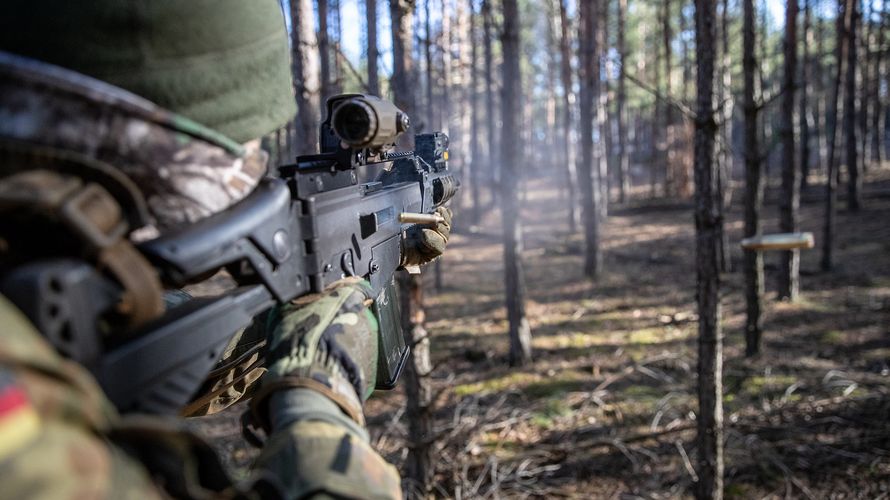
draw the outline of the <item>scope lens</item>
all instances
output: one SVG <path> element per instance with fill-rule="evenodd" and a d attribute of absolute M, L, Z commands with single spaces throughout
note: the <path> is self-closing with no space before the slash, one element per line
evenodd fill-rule
<path fill-rule="evenodd" d="M 371 134 L 372 118 L 369 113 L 371 113 L 367 106 L 357 102 L 346 102 L 337 108 L 333 118 L 333 129 L 340 139 L 349 144 L 362 144 L 368 140 Z"/>

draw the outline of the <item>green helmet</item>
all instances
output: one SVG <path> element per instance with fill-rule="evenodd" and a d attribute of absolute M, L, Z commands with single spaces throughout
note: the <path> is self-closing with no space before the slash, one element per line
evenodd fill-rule
<path fill-rule="evenodd" d="M 295 108 L 285 25 L 277 0 L 94 0 L 87 2 L 64 0 L 9 0 L 4 2 L 0 16 L 0 49 L 59 65 L 119 86 L 224 134 L 239 143 L 264 135 L 281 126 L 294 116 Z"/>

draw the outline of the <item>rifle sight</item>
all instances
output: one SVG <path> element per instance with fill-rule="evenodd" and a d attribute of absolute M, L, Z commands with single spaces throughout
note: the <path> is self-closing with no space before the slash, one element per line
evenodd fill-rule
<path fill-rule="evenodd" d="M 358 95 L 342 101 L 336 104 L 331 121 L 331 128 L 345 146 L 353 148 L 380 148 L 394 143 L 400 134 L 408 130 L 409 126 L 409 117 L 390 102 L 370 95 Z"/>

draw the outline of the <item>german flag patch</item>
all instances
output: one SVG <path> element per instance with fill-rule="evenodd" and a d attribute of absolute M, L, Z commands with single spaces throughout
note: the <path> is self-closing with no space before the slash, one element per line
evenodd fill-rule
<path fill-rule="evenodd" d="M 30 403 L 24 390 L 14 375 L 8 371 L 0 368 L 0 460 L 4 460 L 21 449 L 39 434 L 40 423 L 38 415 Z"/>

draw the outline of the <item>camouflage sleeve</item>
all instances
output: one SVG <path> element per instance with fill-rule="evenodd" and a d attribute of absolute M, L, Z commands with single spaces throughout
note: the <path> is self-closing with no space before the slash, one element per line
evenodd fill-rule
<path fill-rule="evenodd" d="M 98 387 L 84 370 L 58 356 L 15 308 L 0 295 L 0 384 L 0 481 L 3 498 L 161 498 L 165 496 L 151 480 L 143 465 L 101 437 L 113 426 L 116 415 Z"/>
<path fill-rule="evenodd" d="M 272 396 L 270 415 L 274 431 L 257 462 L 256 468 L 277 478 L 284 488 L 286 498 L 355 498 L 402 499 L 398 471 L 371 448 L 366 431 L 343 413 L 336 404 L 321 394 L 309 389 L 294 389 Z"/>

